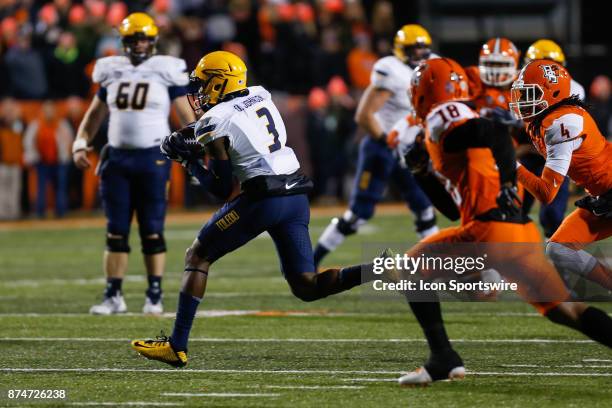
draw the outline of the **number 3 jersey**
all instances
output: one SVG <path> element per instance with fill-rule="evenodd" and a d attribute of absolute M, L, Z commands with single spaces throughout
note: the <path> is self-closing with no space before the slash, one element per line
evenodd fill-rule
<path fill-rule="evenodd" d="M 256 176 L 265 175 L 286 175 L 294 173 L 299 169 L 300 165 L 293 150 L 286 146 L 287 136 L 285 126 L 278 110 L 271 99 L 271 94 L 260 85 L 247 88 L 249 94 L 219 103 L 204 114 L 198 121 L 195 127 L 195 135 L 199 142 L 204 145 L 223 137 L 228 139 L 228 151 L 235 175 L 241 183 Z"/>
<path fill-rule="evenodd" d="M 132 149 L 159 146 L 163 137 L 170 133 L 168 119 L 172 99 L 185 94 L 185 87 L 189 82 L 185 61 L 173 56 L 153 56 L 137 66 L 132 65 L 129 59 L 123 56 L 113 56 L 100 59 L 96 62 L 93 72 L 93 81 L 100 84 L 98 95 L 109 106 L 110 116 L 108 135 L 109 143 L 114 148 Z"/>

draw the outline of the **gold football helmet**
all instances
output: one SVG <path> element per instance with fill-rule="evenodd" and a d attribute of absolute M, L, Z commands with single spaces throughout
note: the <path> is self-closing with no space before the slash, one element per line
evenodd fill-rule
<path fill-rule="evenodd" d="M 527 51 L 524 60 L 525 65 L 534 60 L 543 59 L 547 59 L 552 60 L 564 66 L 566 63 L 566 58 L 560 46 L 552 40 L 544 39 L 540 39 L 532 44 Z"/>
<path fill-rule="evenodd" d="M 409 24 L 403 26 L 396 34 L 394 40 L 394 55 L 402 61 L 414 67 L 424 60 L 428 59 L 431 52 L 430 48 L 432 41 L 430 36 L 426 29 L 417 24 Z"/>
<path fill-rule="evenodd" d="M 134 65 L 138 65 L 150 57 L 154 54 L 158 36 L 158 29 L 153 20 L 148 14 L 136 12 L 129 15 L 122 21 L 118 29 L 126 54 Z"/>
<path fill-rule="evenodd" d="M 247 68 L 244 62 L 236 55 L 230 52 L 224 51 L 216 51 L 205 55 L 198 63 L 190 76 L 192 87 L 196 89 L 194 93 L 194 110 L 205 110 L 221 102 L 229 95 L 246 89 L 247 85 Z"/>

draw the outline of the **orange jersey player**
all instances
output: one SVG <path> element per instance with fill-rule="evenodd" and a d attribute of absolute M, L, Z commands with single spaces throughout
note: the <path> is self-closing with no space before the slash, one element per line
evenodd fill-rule
<path fill-rule="evenodd" d="M 510 87 L 518 72 L 519 53 L 515 45 L 509 39 L 497 37 L 489 40 L 481 47 L 478 66 L 472 66 L 465 69 L 468 81 L 470 93 L 470 98 L 473 102 L 478 113 L 484 116 L 489 116 L 496 107 L 507 111 L 510 98 Z"/>
<path fill-rule="evenodd" d="M 468 99 L 466 75 L 462 67 L 449 58 L 427 60 L 415 70 L 411 85 L 411 98 L 417 116 L 424 124 L 426 135 L 425 145 L 435 171 L 448 179 L 460 191 L 462 202 L 460 207 L 461 225 L 445 229 L 424 239 L 406 253 L 411 258 L 445 255 L 457 255 L 463 251 L 485 250 L 488 255 L 487 266 L 491 265 L 506 278 L 518 284 L 518 293 L 549 319 L 576 329 L 607 346 L 612 347 L 612 320 L 605 312 L 578 302 L 567 302 L 569 292 L 555 269 L 545 258 L 540 236 L 533 222 L 521 216 L 515 187 L 516 169 L 513 145 L 506 127 L 482 118 L 461 101 Z M 407 293 L 410 305 L 425 334 L 430 350 L 430 357 L 424 366 L 399 378 L 400 385 L 426 384 L 438 380 L 462 377 L 464 373 L 463 362 L 457 353 L 453 350 L 445 331 L 440 309 L 435 293 L 428 293 L 429 301 L 415 301 L 415 293 Z M 421 268 L 418 272 L 423 279 L 437 278 L 436 271 Z M 410 155 L 405 159 L 412 165 Z"/>
<path fill-rule="evenodd" d="M 612 235 L 612 146 L 600 132 L 591 116 L 585 109 L 577 96 L 571 94 L 571 77 L 567 70 L 559 63 L 549 60 L 534 60 L 523 68 L 512 87 L 511 106 L 524 121 L 528 133 L 536 149 L 547 160 L 540 178 L 522 166 L 518 170 L 518 178 L 528 191 L 543 203 L 550 203 L 555 197 L 566 175 L 586 190 L 589 196 L 576 203 L 579 207 L 566 218 L 552 236 L 547 246 L 547 252 L 559 270 L 577 273 L 612 291 L 612 272 L 581 248 L 595 241 L 603 240 Z"/>

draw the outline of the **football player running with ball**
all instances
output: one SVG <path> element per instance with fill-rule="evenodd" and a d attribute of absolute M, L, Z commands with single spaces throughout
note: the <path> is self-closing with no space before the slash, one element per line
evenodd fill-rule
<path fill-rule="evenodd" d="M 282 272 L 294 295 L 304 301 L 313 301 L 344 291 L 362 283 L 362 265 L 338 269 L 329 269 L 316 274 L 308 228 L 310 214 L 307 193 L 312 187 L 312 182 L 300 172 L 300 165 L 293 150 L 286 145 L 287 135 L 283 120 L 268 91 L 260 86 L 247 87 L 247 68 L 240 58 L 230 52 L 216 51 L 204 56 L 190 76 L 198 89 L 194 102 L 196 113 L 202 114 L 197 123 L 171 135 L 163 140 L 162 149 L 168 157 L 183 164 L 206 190 L 225 200 L 232 194 L 234 175 L 241 184 L 241 194 L 223 206 L 203 227 L 186 253 L 183 280 L 173 332 L 169 338 L 161 337 L 156 340 L 133 340 L 132 347 L 143 356 L 178 367 L 187 365 L 187 342 L 197 308 L 204 295 L 210 266 L 218 259 L 239 248 L 265 231 L 269 233 L 276 246 Z M 209 158 L 207 166 L 202 164 L 200 146 L 204 146 Z"/>
<path fill-rule="evenodd" d="M 374 214 L 376 204 L 381 200 L 388 181 L 391 178 L 397 183 L 410 209 L 414 213 L 416 231 L 420 239 L 438 231 L 434 211 L 430 201 L 415 181 L 410 172 L 399 165 L 391 150 L 387 145 L 387 135 L 397 121 L 405 117 L 411 110 L 410 100 L 406 91 L 414 68 L 422 61 L 436 56 L 430 52 L 431 36 L 421 25 L 411 24 L 402 27 L 397 33 L 394 40 L 394 55 L 383 57 L 376 62 L 373 68 L 370 85 L 364 92 L 357 109 L 356 118 L 357 122 L 368 134 L 360 144 L 356 175 L 348 210 L 340 217 L 333 219 L 319 239 L 314 254 L 316 267 L 325 256 L 342 244 L 347 237 L 357 232 Z"/>
<path fill-rule="evenodd" d="M 149 282 L 143 309 L 143 313 L 158 314 L 163 313 L 161 281 L 165 265 L 166 244 L 163 236 L 166 207 L 166 193 L 171 163 L 158 151 L 161 140 L 170 132 L 168 121 L 171 104 L 175 107 L 183 125 L 194 121 L 194 115 L 186 96 L 187 74 L 184 60 L 168 56 L 155 55 L 158 30 L 152 18 L 143 13 L 133 13 L 123 20 L 118 28 L 126 55 L 102 58 L 96 62 L 93 72 L 93 81 L 101 86 L 92 101 L 79 128 L 73 147 L 73 159 L 78 168 L 85 169 L 92 165 L 86 154 L 102 122 L 110 111 L 108 137 L 109 141 L 102 154 L 98 172 L 101 179 L 100 190 L 107 221 L 106 246 L 103 262 L 107 283 L 103 301 L 90 309 L 90 314 L 107 315 L 126 312 L 127 308 L 121 290 L 128 263 L 130 225 L 134 211 L 137 217 L 142 251 Z"/>

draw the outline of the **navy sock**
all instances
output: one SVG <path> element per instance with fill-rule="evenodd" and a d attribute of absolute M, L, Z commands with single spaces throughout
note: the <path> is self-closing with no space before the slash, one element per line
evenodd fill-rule
<path fill-rule="evenodd" d="M 379 275 L 373 273 L 374 264 L 363 264 L 359 265 L 356 265 L 343 268 L 340 270 L 339 279 L 341 280 L 343 287 L 350 288 L 359 285 L 363 283 L 369 282 L 375 279 L 380 279 Z"/>
<path fill-rule="evenodd" d="M 148 275 L 148 288 L 146 292 L 146 296 L 151 300 L 151 302 L 155 304 L 159 302 L 161 298 L 162 292 L 161 284 L 162 278 L 161 276 Z"/>
<path fill-rule="evenodd" d="M 104 295 L 106 298 L 115 296 L 121 292 L 122 284 L 122 278 L 107 278 L 107 284 Z"/>
<path fill-rule="evenodd" d="M 320 244 L 317 244 L 314 251 L 313 256 L 315 268 L 317 268 L 322 260 L 330 251 L 326 248 Z"/>
<path fill-rule="evenodd" d="M 201 300 L 201 299 L 182 292 L 179 294 L 179 300 L 173 332 L 170 339 L 170 343 L 175 351 L 187 351 L 187 344 L 189 335 L 196 312 Z"/>
<path fill-rule="evenodd" d="M 361 265 L 352 266 L 346 267 L 341 269 L 339 273 L 339 279 L 343 288 L 349 289 L 362 283 L 362 275 L 361 271 L 362 267 Z"/>

